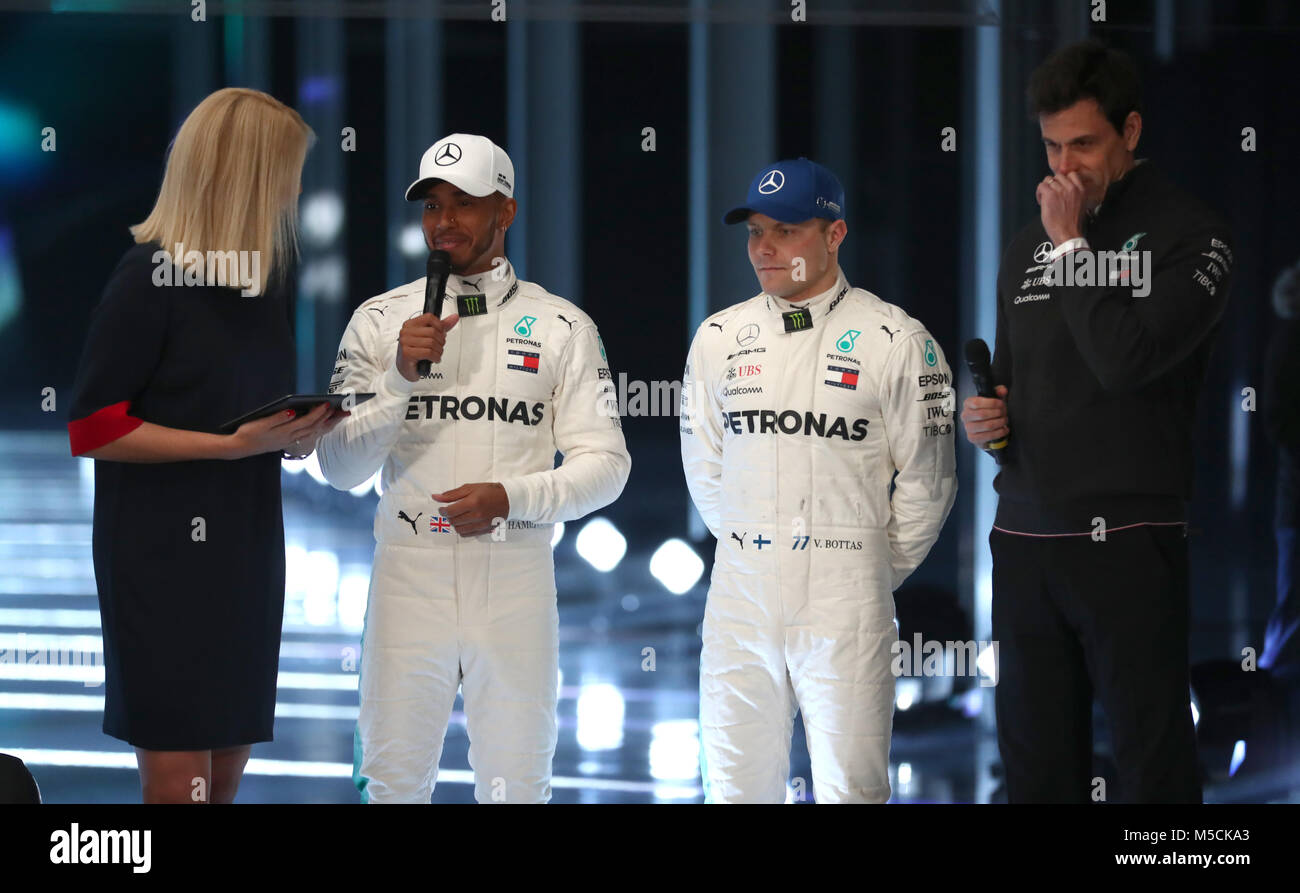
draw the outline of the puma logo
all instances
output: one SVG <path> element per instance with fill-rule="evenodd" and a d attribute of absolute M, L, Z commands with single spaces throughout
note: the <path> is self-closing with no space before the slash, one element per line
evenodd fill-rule
<path fill-rule="evenodd" d="M 567 323 L 571 331 L 574 323 L 566 318 L 562 314 L 557 314 L 557 318 Z"/>
<path fill-rule="evenodd" d="M 721 332 L 723 329 L 723 325 L 718 323 L 710 323 L 708 325 L 713 327 L 717 327 Z"/>
<path fill-rule="evenodd" d="M 901 328 L 897 330 L 891 332 L 884 324 L 880 327 L 890 338 L 891 344 L 892 342 L 893 335 L 901 331 Z"/>
<path fill-rule="evenodd" d="M 423 513 L 422 512 L 417 514 L 414 519 L 407 516 L 407 514 L 403 511 L 399 510 L 398 515 L 399 519 L 405 521 L 411 525 L 414 533 L 418 536 L 418 528 L 416 527 L 416 523 Z"/>
<path fill-rule="evenodd" d="M 382 316 L 385 312 L 385 308 L 373 306 L 366 309 L 373 310 L 379 312 Z"/>
<path fill-rule="evenodd" d="M 743 550 L 744 545 L 744 541 L 743 539 L 744 533 L 737 535 L 734 531 L 729 535 L 739 543 L 741 549 Z"/>
<path fill-rule="evenodd" d="M 477 291 L 481 291 L 481 285 L 480 285 L 482 277 L 481 276 L 476 280 L 471 280 L 467 278 L 462 277 L 463 281 L 467 283 L 473 287 Z"/>

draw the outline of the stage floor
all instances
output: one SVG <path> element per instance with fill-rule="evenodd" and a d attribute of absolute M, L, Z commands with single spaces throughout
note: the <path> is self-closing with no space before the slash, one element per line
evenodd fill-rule
<path fill-rule="evenodd" d="M 24 658 L 0 662 L 0 751 L 20 756 L 34 773 L 47 803 L 139 802 L 139 788 L 132 749 L 101 732 L 103 691 L 98 612 L 91 554 L 92 461 L 68 458 L 66 436 L 45 433 L 0 434 L 0 650 Z M 614 571 L 598 573 L 575 550 L 576 521 L 555 546 L 561 632 L 559 735 L 552 786 L 554 802 L 690 802 L 702 800 L 698 763 L 698 638 L 708 574 L 683 595 L 673 595 L 648 572 L 650 553 L 668 536 L 687 538 L 686 530 L 627 531 L 627 552 Z M 239 802 L 357 802 L 351 779 L 352 735 L 357 706 L 356 658 L 373 545 L 371 523 L 376 495 L 336 492 L 301 469 L 284 473 L 286 542 L 292 586 L 286 597 L 275 741 L 254 746 Z M 989 719 L 991 687 L 934 696 L 932 686 L 907 693 L 896 712 L 890 771 L 894 802 L 987 802 L 1002 799 L 996 741 Z M 1249 752 L 1233 777 L 1222 766 L 1205 788 L 1211 802 L 1300 802 L 1300 761 L 1293 746 L 1289 763 L 1255 770 Z M 465 726 L 459 698 L 448 730 L 434 802 L 473 802 Z M 796 721 L 791 757 L 792 799 L 811 799 L 809 765 L 800 725 Z M 50 662 L 54 654 L 89 654 L 89 663 Z M 655 671 L 643 670 L 645 648 L 654 648 Z"/>

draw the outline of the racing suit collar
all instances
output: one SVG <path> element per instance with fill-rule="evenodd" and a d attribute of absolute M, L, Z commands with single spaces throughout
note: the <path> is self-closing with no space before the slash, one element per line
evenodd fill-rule
<path fill-rule="evenodd" d="M 794 310 L 803 309 L 809 310 L 815 323 L 830 313 L 838 305 L 839 300 L 848 290 L 850 286 L 844 274 L 841 270 L 831 288 L 808 299 L 794 303 L 774 295 L 764 294 L 768 308 L 778 316 Z"/>
<path fill-rule="evenodd" d="M 507 259 L 499 266 L 491 270 L 465 276 L 452 273 L 448 279 L 446 290 L 448 300 L 457 300 L 469 296 L 481 295 L 485 297 L 480 313 L 494 313 L 518 293 L 518 281 L 512 265 Z M 464 315 L 466 308 L 462 307 L 458 310 Z"/>

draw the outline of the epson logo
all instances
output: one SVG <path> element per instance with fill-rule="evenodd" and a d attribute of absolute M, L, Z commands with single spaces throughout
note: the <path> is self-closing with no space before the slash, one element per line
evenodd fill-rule
<path fill-rule="evenodd" d="M 543 418 L 544 403 L 536 402 L 530 407 L 524 401 L 512 401 L 507 398 L 469 396 L 462 399 L 451 395 L 414 395 L 409 398 L 405 420 L 433 419 L 437 405 L 437 417 L 441 420 L 461 420 L 476 421 L 486 416 L 487 420 L 522 424 L 530 427 L 540 424 Z"/>
<path fill-rule="evenodd" d="M 924 388 L 934 385 L 945 385 L 949 383 L 949 376 L 945 373 L 930 373 L 926 374 L 922 374 L 918 376 L 918 387 Z"/>
<path fill-rule="evenodd" d="M 782 411 L 751 409 L 722 412 L 722 423 L 732 434 L 773 434 L 778 433 L 831 438 L 838 437 L 847 441 L 860 441 L 866 438 L 869 420 L 860 418 L 853 421 L 851 436 L 847 420 L 843 416 L 828 420 L 826 413 L 815 414 L 810 411 L 801 412 L 793 410 Z"/>

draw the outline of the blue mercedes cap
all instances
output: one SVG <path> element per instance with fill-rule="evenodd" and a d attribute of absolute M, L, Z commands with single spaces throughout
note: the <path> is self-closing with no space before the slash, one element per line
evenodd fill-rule
<path fill-rule="evenodd" d="M 745 204 L 731 209 L 723 217 L 724 224 L 732 224 L 746 220 L 751 213 L 761 213 L 786 223 L 799 223 L 815 217 L 836 220 L 843 218 L 845 204 L 843 188 L 836 176 L 827 168 L 804 157 L 793 160 L 782 160 L 762 170 L 751 183 Z"/>

